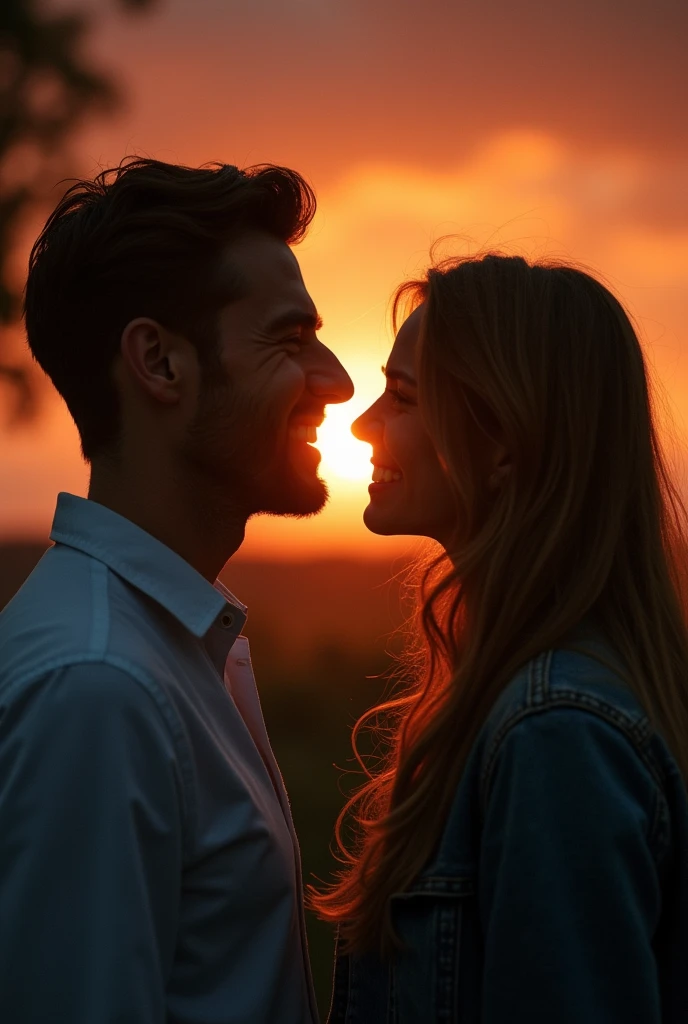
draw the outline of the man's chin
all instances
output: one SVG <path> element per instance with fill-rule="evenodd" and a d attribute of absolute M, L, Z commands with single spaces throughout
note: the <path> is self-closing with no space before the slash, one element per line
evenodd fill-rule
<path fill-rule="evenodd" d="M 329 494 L 326 484 L 318 477 L 314 477 L 312 482 L 299 479 L 284 481 L 282 485 L 271 488 L 263 493 L 255 514 L 277 515 L 298 518 L 307 518 L 318 514 L 323 510 L 329 498 Z"/>

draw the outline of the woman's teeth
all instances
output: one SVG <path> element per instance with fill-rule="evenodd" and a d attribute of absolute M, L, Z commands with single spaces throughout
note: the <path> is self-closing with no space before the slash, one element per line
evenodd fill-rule
<path fill-rule="evenodd" d="M 291 428 L 288 435 L 293 439 L 310 443 L 317 442 L 317 428 L 313 426 L 299 425 Z"/>
<path fill-rule="evenodd" d="M 384 483 L 400 480 L 402 476 L 402 473 L 381 467 L 373 467 L 372 481 L 375 483 L 386 482 Z"/>

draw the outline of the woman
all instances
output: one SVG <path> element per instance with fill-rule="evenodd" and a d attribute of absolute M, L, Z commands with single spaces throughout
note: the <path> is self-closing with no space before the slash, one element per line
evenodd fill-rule
<path fill-rule="evenodd" d="M 340 927 L 331 1024 L 429 1024 L 434 1021 L 491 1024 L 677 1024 L 688 1020 L 688 640 L 684 599 L 684 510 L 660 453 L 641 348 L 627 316 L 612 294 L 591 276 L 569 266 L 490 255 L 443 264 L 396 294 L 395 321 L 405 303 L 412 311 L 399 331 L 386 367 L 386 390 L 352 427 L 358 438 L 372 445 L 375 472 L 364 520 L 375 534 L 419 534 L 437 540 L 443 551 L 426 573 L 418 634 L 423 643 L 407 656 L 414 677 L 401 697 L 373 713 L 391 739 L 387 760 L 344 811 L 337 828 L 354 820 L 360 841 L 344 853 L 344 869 L 327 892 L 312 895 L 313 908 Z"/>

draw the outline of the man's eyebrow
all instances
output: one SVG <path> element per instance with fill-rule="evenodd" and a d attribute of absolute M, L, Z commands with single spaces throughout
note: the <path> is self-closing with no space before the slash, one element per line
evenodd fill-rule
<path fill-rule="evenodd" d="M 317 313 L 307 312 L 301 309 L 292 309 L 281 314 L 267 325 L 267 333 L 277 333 L 283 330 L 294 327 L 310 328 L 316 331 L 322 330 L 323 320 Z"/>
<path fill-rule="evenodd" d="M 417 381 L 409 374 L 401 370 L 396 370 L 382 365 L 381 369 L 384 376 L 389 380 L 400 380 L 412 387 L 417 387 Z"/>

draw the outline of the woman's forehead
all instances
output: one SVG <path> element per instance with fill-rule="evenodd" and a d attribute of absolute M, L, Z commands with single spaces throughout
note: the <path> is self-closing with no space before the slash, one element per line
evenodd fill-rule
<path fill-rule="evenodd" d="M 415 362 L 416 350 L 424 306 L 420 306 L 414 310 L 401 326 L 397 334 L 390 358 L 390 362 L 393 355 L 395 365 L 402 365 L 406 369 L 412 368 Z"/>

